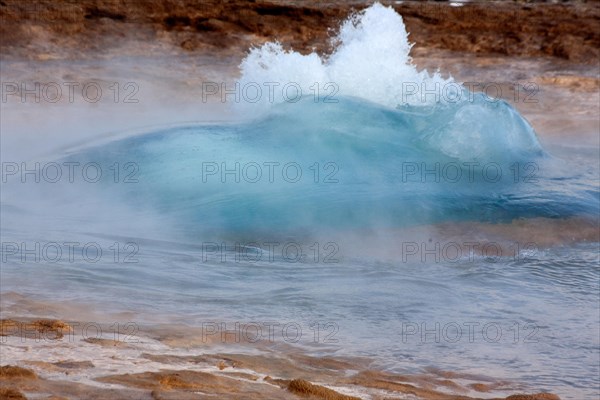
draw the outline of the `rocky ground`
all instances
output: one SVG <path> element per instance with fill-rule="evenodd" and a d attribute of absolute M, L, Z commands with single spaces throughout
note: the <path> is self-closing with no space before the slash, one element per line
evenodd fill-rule
<path fill-rule="evenodd" d="M 311 357 L 286 344 L 286 351 L 272 344 L 258 343 L 234 343 L 234 333 L 219 343 L 200 341 L 201 330 L 176 326 L 147 327 L 133 335 L 102 338 L 96 337 L 100 328 L 105 333 L 111 331 L 108 324 L 94 323 L 93 333 L 85 327 L 91 323 L 74 322 L 68 323 L 58 320 L 22 318 L 0 320 L 0 338 L 4 354 L 20 353 L 20 365 L 0 365 L 0 399 L 19 400 L 30 398 L 53 400 L 76 399 L 198 400 L 211 398 L 228 399 L 262 399 L 358 400 L 365 397 L 374 400 L 413 399 L 438 400 L 474 400 L 484 398 L 495 400 L 559 400 L 558 396 L 546 393 L 492 397 L 496 392 L 517 392 L 515 383 L 490 379 L 482 375 L 471 375 L 433 369 L 424 374 L 404 375 L 388 373 L 369 368 L 370 360 L 354 358 Z M 32 302 L 21 296 L 21 304 Z M 15 294 L 8 294 L 12 298 L 20 298 Z"/>
<path fill-rule="evenodd" d="M 274 39 L 299 51 L 309 52 L 313 49 L 325 52 L 331 49 L 329 39 L 339 24 L 350 12 L 362 9 L 372 2 L 362 0 L 300 1 L 278 0 L 159 0 L 137 1 L 115 0 L 111 1 L 85 0 L 1 0 L 0 5 L 0 51 L 4 57 L 22 57 L 30 59 L 104 57 L 129 45 L 128 51 L 144 55 L 180 51 L 196 53 L 223 54 L 244 51 L 251 45 Z M 468 2 L 459 7 L 454 3 L 426 1 L 381 1 L 392 6 L 403 16 L 416 48 L 430 48 L 482 54 L 497 54 L 507 56 L 550 56 L 579 63 L 597 64 L 600 48 L 600 3 L 596 1 L 541 2 L 516 2 L 510 1 Z"/>

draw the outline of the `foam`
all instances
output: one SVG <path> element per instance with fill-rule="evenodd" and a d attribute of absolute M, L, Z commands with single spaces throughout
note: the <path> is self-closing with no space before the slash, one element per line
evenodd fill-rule
<path fill-rule="evenodd" d="M 422 106 L 431 105 L 438 101 L 445 102 L 446 98 L 436 99 L 433 95 L 423 99 L 420 94 L 421 88 L 432 88 L 456 82 L 451 78 L 445 79 L 437 72 L 430 74 L 427 70 L 418 71 L 409 54 L 412 47 L 402 17 L 391 8 L 377 3 L 359 13 L 355 14 L 342 23 L 338 35 L 331 40 L 336 50 L 328 57 L 319 55 L 314 52 L 304 55 L 292 50 L 285 50 L 278 42 L 270 42 L 251 50 L 240 66 L 241 73 L 240 86 L 257 84 L 266 90 L 265 83 L 278 83 L 272 99 L 265 94 L 255 103 L 241 101 L 239 108 L 246 110 L 267 109 L 273 104 L 286 101 L 282 90 L 285 85 L 298 84 L 303 95 L 315 96 L 317 84 L 319 89 L 318 100 L 324 100 L 326 95 L 358 97 L 388 107 L 394 107 L 405 104 Z M 295 88 L 288 88 L 288 98 L 295 98 Z M 413 84 L 420 90 L 414 94 L 406 94 L 412 92 Z M 411 90 L 407 90 L 407 84 L 411 85 Z"/>

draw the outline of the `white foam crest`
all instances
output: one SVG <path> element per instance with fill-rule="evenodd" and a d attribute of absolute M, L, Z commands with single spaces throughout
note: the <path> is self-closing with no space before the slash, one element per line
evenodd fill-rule
<path fill-rule="evenodd" d="M 250 105 L 253 110 L 268 108 L 271 104 L 296 101 L 297 86 L 301 87 L 302 95 L 313 97 L 317 102 L 335 98 L 341 95 L 359 97 L 389 107 L 400 105 L 426 106 L 436 102 L 435 96 L 421 97 L 421 87 L 434 88 L 437 83 L 440 87 L 454 80 L 442 78 L 439 73 L 430 74 L 425 70 L 419 72 L 409 56 L 411 46 L 402 17 L 391 8 L 375 3 L 370 7 L 350 17 L 342 24 L 338 36 L 332 40 L 337 47 L 328 59 L 315 53 L 303 55 L 295 51 L 285 51 L 279 43 L 267 43 L 260 47 L 251 49 L 248 55 L 241 64 L 240 88 L 247 88 L 248 96 L 243 96 L 240 104 L 244 107 Z M 246 98 L 255 98 L 252 86 L 261 86 L 262 94 L 256 102 L 249 102 Z M 269 97 L 269 85 L 275 88 Z"/>

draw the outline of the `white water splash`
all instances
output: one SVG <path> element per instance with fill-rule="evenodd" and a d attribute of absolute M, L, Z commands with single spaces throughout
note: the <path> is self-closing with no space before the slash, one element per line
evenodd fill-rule
<path fill-rule="evenodd" d="M 303 55 L 295 51 L 287 51 L 278 43 L 266 43 L 261 47 L 252 49 L 240 65 L 241 72 L 240 87 L 247 88 L 248 93 L 260 86 L 263 94 L 255 102 L 241 101 L 243 107 L 250 105 L 253 110 L 268 108 L 270 104 L 295 101 L 300 87 L 302 95 L 314 96 L 316 101 L 334 100 L 338 96 L 354 96 L 389 107 L 407 104 L 417 106 L 430 105 L 436 101 L 435 96 L 421 97 L 420 88 L 436 88 L 455 81 L 451 78 L 445 79 L 438 73 L 431 74 L 426 70 L 418 71 L 409 54 L 412 45 L 401 16 L 391 8 L 375 3 L 370 7 L 350 17 L 342 24 L 338 36 L 332 40 L 336 47 L 335 51 L 327 58 L 314 53 Z M 418 93 L 411 94 L 416 87 Z M 247 97 L 255 98 L 253 93 Z"/>

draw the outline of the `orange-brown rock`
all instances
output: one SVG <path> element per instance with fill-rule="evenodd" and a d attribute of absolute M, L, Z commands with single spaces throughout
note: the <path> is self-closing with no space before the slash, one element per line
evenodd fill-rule
<path fill-rule="evenodd" d="M 559 400 L 561 399 L 557 396 L 552 394 L 546 393 L 538 393 L 540 394 L 518 395 L 513 395 L 509 396 L 504 400 Z"/>
<path fill-rule="evenodd" d="M 352 12 L 368 6 L 370 1 L 350 0 L 318 1 L 216 0 L 157 0 L 99 3 L 94 0 L 82 0 L 75 2 L 68 0 L 3 0 L 0 4 L 0 52 L 27 58 L 76 58 L 119 46 L 131 40 L 145 55 L 150 51 L 163 53 L 171 48 L 189 51 L 245 51 L 249 46 L 272 39 L 305 52 L 315 49 L 327 51 L 332 30 Z M 460 7 L 453 7 L 447 2 L 381 2 L 392 6 L 403 16 L 412 41 L 419 47 L 435 48 L 472 53 L 529 56 L 552 56 L 580 63 L 597 64 L 600 53 L 600 32 L 597 27 L 600 16 L 599 2 L 526 3 L 507 1 L 466 3 Z"/>
<path fill-rule="evenodd" d="M 0 400 L 27 400 L 27 399 L 22 393 L 15 389 L 11 388 L 6 388 L 0 387 Z"/>
<path fill-rule="evenodd" d="M 326 388 L 322 386 L 313 384 L 307 381 L 300 379 L 295 379 L 290 381 L 288 385 L 288 390 L 293 393 L 303 396 L 311 396 L 314 398 L 325 400 L 361 400 L 358 398 L 353 396 L 349 396 L 341 394 L 333 390 Z"/>
<path fill-rule="evenodd" d="M 0 320 L 0 336 L 18 336 L 24 338 L 35 338 L 48 339 L 50 340 L 63 338 L 65 333 L 72 332 L 72 328 L 64 322 L 59 320 L 47 319 L 34 320 L 29 322 L 17 321 L 9 319 Z"/>
<path fill-rule="evenodd" d="M 31 370 L 24 368 L 16 366 L 10 365 L 0 366 L 0 379 L 4 380 L 21 379 L 37 379 L 37 375 Z"/>

